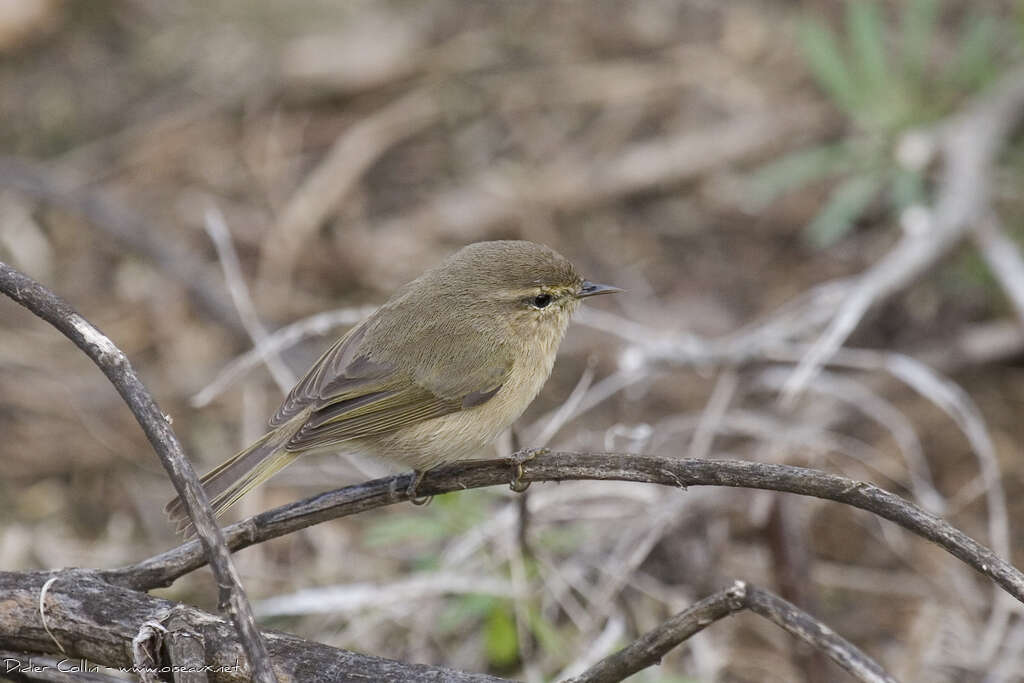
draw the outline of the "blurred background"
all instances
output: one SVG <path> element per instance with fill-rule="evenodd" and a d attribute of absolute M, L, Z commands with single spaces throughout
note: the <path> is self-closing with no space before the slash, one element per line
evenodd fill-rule
<path fill-rule="evenodd" d="M 1014 293 L 1022 271 L 1015 241 L 1024 236 L 1024 146 L 1013 131 L 1000 144 L 984 188 L 999 219 L 976 235 L 946 241 L 920 268 L 878 295 L 836 361 L 781 403 L 780 391 L 855 283 L 929 225 L 929 207 L 942 204 L 944 159 L 938 152 L 942 127 L 1014 77 L 1024 51 L 1024 15 L 1016 2 L 917 0 L 903 2 L 643 0 L 635 2 L 321 1 L 0 0 L 0 257 L 60 293 L 127 353 L 202 472 L 258 436 L 286 390 L 331 341 L 401 285 L 467 242 L 503 238 L 539 240 L 567 255 L 589 278 L 629 289 L 585 306 L 564 345 L 551 380 L 515 430 L 522 445 L 751 459 L 811 466 L 876 483 L 934 511 L 1022 566 L 1024 345 Z M 426 509 L 400 505 L 321 525 L 238 553 L 239 570 L 265 626 L 360 652 L 535 681 L 554 680 L 577 671 L 737 578 L 766 586 L 804 607 L 907 681 L 1024 681 L 1024 631 L 1018 609 L 957 560 L 888 523 L 836 504 L 763 492 L 580 482 L 531 486 L 525 503 L 501 488 L 440 496 Z M 0 301 L 0 559 L 5 570 L 127 564 L 177 544 L 161 510 L 172 489 L 134 419 L 97 369 L 61 335 L 9 301 Z M 840 681 L 846 674 L 753 614 L 715 623 L 635 681 Z M 295 464 L 229 513 L 231 519 L 384 473 L 375 463 L 327 457 Z M 213 609 L 216 591 L 205 569 L 181 579 L 159 594 Z"/>

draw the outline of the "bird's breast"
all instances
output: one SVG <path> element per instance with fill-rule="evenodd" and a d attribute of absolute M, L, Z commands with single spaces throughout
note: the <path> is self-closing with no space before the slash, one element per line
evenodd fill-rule
<path fill-rule="evenodd" d="M 501 388 L 491 399 L 477 406 L 401 428 L 384 439 L 380 455 L 396 460 L 415 469 L 427 469 L 443 464 L 466 459 L 485 457 L 485 449 L 524 412 L 537 395 L 551 373 L 557 350 L 539 346 L 520 350 L 512 366 L 509 376 Z"/>

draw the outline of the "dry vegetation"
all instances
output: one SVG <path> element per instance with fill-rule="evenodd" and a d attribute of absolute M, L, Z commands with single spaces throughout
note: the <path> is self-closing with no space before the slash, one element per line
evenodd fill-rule
<path fill-rule="evenodd" d="M 880 83 L 910 42 L 899 16 L 916 1 L 880 4 L 881 42 L 864 16 L 845 19 L 841 2 L 654 0 L 635 2 L 199 2 L 28 0 L 38 11 L 0 20 L 0 221 L 0 257 L 60 293 L 127 353 L 201 471 L 255 437 L 291 383 L 341 330 L 411 277 L 468 241 L 515 237 L 547 243 L 574 260 L 589 277 L 628 288 L 628 294 L 590 305 L 570 332 L 551 380 L 516 430 L 521 445 L 805 464 L 877 484 L 917 502 L 1024 567 L 1023 378 L 1021 372 L 1024 266 L 1014 244 L 1024 222 L 1024 153 L 1013 131 L 1022 98 L 1023 23 L 1006 3 L 940 2 L 925 35 L 925 64 Z M 1024 681 L 1024 624 L 1019 606 L 951 556 L 871 515 L 817 499 L 722 488 L 677 489 L 594 481 L 534 485 L 523 498 L 495 487 L 439 496 L 428 508 L 399 505 L 329 522 L 238 552 L 237 566 L 264 625 L 349 650 L 535 681 L 568 678 L 695 601 L 741 579 L 774 589 L 864 649 L 901 681 Z M 5 570 L 119 566 L 143 559 L 177 543 L 160 510 L 172 488 L 132 417 L 96 368 L 62 336 L 11 303 L 0 301 L 0 556 Z M 721 621 L 630 681 L 828 681 L 846 674 L 768 623 L 747 615 Z M 380 464 L 319 457 L 287 470 L 230 513 L 240 516 L 382 474 Z M 206 569 L 180 579 L 158 595 L 213 609 L 216 592 Z M 846 93 L 818 40 L 827 24 L 848 48 L 841 55 L 863 87 Z M 318 324 L 221 373 L 273 330 L 326 311 Z"/>

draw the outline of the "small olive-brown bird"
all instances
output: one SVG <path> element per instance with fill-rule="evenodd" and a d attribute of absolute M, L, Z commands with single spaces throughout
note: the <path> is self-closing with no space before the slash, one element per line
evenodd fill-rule
<path fill-rule="evenodd" d="M 215 512 L 222 511 L 305 453 L 355 451 L 400 463 L 417 471 L 409 491 L 411 498 L 423 472 L 438 465 L 471 458 L 488 445 L 523 413 L 547 380 L 571 316 L 583 298 L 622 290 L 584 280 L 569 261 L 549 247 L 526 241 L 493 241 L 470 244 L 399 290 L 394 297 L 332 345 L 293 388 L 269 422 L 270 432 L 201 478 Z M 180 500 L 174 499 L 166 508 L 172 520 L 182 522 L 187 517 Z"/>

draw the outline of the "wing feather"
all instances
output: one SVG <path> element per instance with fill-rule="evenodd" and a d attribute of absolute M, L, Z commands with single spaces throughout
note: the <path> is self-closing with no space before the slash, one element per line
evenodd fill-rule
<path fill-rule="evenodd" d="M 461 409 L 461 402 L 441 399 L 421 389 L 408 392 L 406 396 L 393 396 L 372 405 L 373 411 L 355 415 L 341 414 L 314 427 L 309 421 L 291 438 L 286 446 L 287 450 L 298 451 L 335 446 L 350 440 L 387 433 L 408 425 L 455 412 Z"/>
<path fill-rule="evenodd" d="M 270 427 L 278 427 L 297 415 L 311 405 L 316 406 L 357 398 L 380 390 L 394 372 L 391 366 L 373 362 L 358 353 L 368 326 L 365 322 L 349 331 L 326 351 L 295 386 L 269 421 Z"/>
<path fill-rule="evenodd" d="M 414 423 L 482 405 L 498 393 L 511 372 L 511 361 L 493 347 L 467 348 L 447 365 L 445 374 L 425 373 L 411 375 L 380 359 L 371 359 L 362 347 L 364 340 L 374 321 L 372 317 L 350 331 L 327 350 L 290 392 L 270 421 L 271 427 L 277 427 L 305 411 L 309 413 L 304 423 L 284 446 L 286 450 L 294 452 L 334 446 L 350 440 L 386 433 Z M 395 351 L 405 354 L 423 350 L 415 338 L 408 348 Z M 474 339 L 472 334 L 460 338 Z"/>

